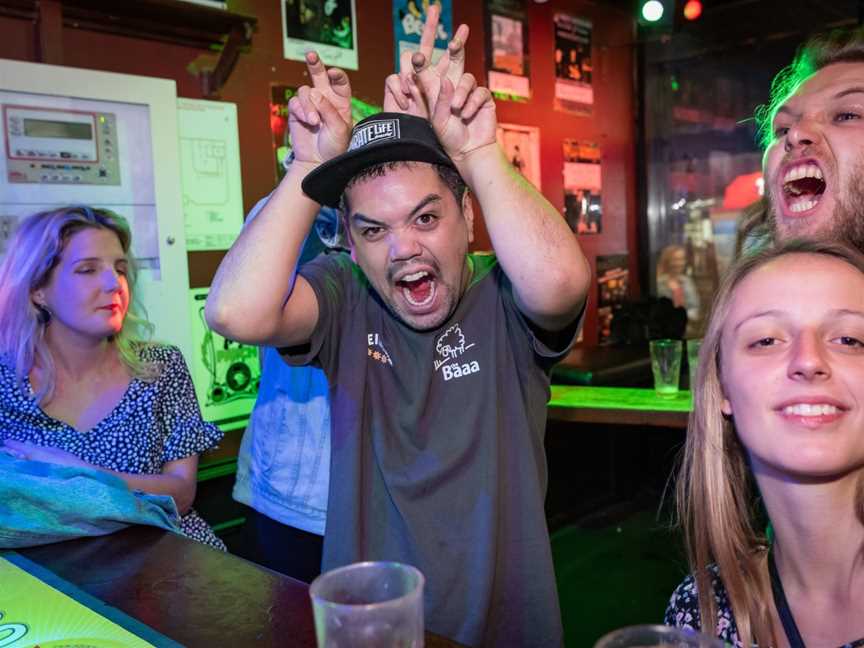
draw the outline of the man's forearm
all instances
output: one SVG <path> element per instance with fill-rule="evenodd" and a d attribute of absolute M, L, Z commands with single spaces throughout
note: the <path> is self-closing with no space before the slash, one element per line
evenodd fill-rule
<path fill-rule="evenodd" d="M 277 335 L 282 319 L 282 311 L 293 287 L 295 271 L 303 243 L 313 224 L 319 205 L 304 195 L 300 185 L 303 178 L 313 166 L 295 162 L 258 216 L 245 227 L 220 264 L 214 279 L 206 304 L 206 319 L 211 328 L 231 339 L 253 343 L 265 342 Z"/>
<path fill-rule="evenodd" d="M 512 283 L 518 300 L 525 314 L 537 324 L 551 330 L 566 326 L 578 312 L 590 286 L 590 268 L 575 236 L 557 210 L 514 169 L 496 143 L 476 150 L 457 163 L 461 174 L 478 199 L 494 249 L 504 271 Z"/>

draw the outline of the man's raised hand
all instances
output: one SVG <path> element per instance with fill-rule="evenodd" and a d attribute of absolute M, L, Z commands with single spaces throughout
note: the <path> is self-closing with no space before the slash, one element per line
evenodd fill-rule
<path fill-rule="evenodd" d="M 306 62 L 312 84 L 302 86 L 288 104 L 288 123 L 295 161 L 317 165 L 346 151 L 348 144 L 352 125 L 350 100 L 351 92 L 348 76 L 343 70 L 336 68 L 327 69 L 316 52 L 312 51 L 306 53 Z"/>
<path fill-rule="evenodd" d="M 443 80 L 431 119 L 432 127 L 445 150 L 454 162 L 458 164 L 474 151 L 488 145 L 496 145 L 496 134 L 497 122 L 495 104 L 490 91 L 484 87 L 478 87 L 472 74 L 465 73 L 455 88 L 449 79 Z"/>

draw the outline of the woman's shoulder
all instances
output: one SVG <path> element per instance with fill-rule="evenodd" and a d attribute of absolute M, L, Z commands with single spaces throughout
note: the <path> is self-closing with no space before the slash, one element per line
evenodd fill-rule
<path fill-rule="evenodd" d="M 709 628 L 702 629 L 703 624 L 700 613 L 697 581 L 693 574 L 687 576 L 676 588 L 673 592 L 669 602 L 664 619 L 665 624 L 678 627 L 687 628 L 708 633 L 730 643 L 734 646 L 740 645 L 737 629 L 727 593 L 718 568 L 714 565 L 710 565 L 708 570 L 713 596 L 717 611 L 716 623 L 713 629 Z"/>
<path fill-rule="evenodd" d="M 153 363 L 159 363 L 166 365 L 181 363 L 185 364 L 182 354 L 178 347 L 172 345 L 151 343 L 141 343 L 137 350 L 139 358 L 144 362 Z"/>

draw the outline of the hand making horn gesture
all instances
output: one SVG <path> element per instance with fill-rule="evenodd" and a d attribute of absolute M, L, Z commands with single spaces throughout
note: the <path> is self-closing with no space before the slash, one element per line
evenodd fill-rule
<path fill-rule="evenodd" d="M 317 165 L 347 151 L 352 126 L 351 105 L 351 90 L 348 76 L 343 70 L 336 68 L 327 69 L 315 51 L 306 52 L 306 62 L 312 84 L 302 86 L 288 104 L 288 123 L 295 161 Z"/>

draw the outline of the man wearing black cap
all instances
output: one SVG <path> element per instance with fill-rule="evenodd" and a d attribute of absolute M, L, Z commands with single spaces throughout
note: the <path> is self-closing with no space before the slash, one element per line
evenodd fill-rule
<path fill-rule="evenodd" d="M 348 76 L 339 69 L 326 70 L 314 52 L 306 55 L 313 86 L 302 88 L 290 107 L 289 124 L 297 158 L 257 221 L 247 226 L 220 266 L 206 309 L 210 326 L 234 340 L 279 346 L 289 364 L 320 363 L 329 377 L 332 404 L 331 483 L 323 569 L 363 560 L 396 560 L 418 566 L 426 576 L 426 628 L 469 645 L 555 646 L 563 640 L 544 508 L 546 465 L 543 443 L 550 368 L 572 345 L 591 276 L 587 261 L 561 215 L 515 171 L 495 141 L 495 106 L 488 91 L 463 74 L 456 85 L 418 57 L 415 76 L 405 80 L 405 94 L 389 104 L 430 116 L 429 120 L 398 112 L 382 113 L 360 122 L 351 133 Z M 320 204 L 341 206 L 354 260 L 330 256 L 295 270 L 299 251 Z M 467 254 L 473 234 L 473 209 L 465 184 L 479 200 L 497 256 Z"/>

